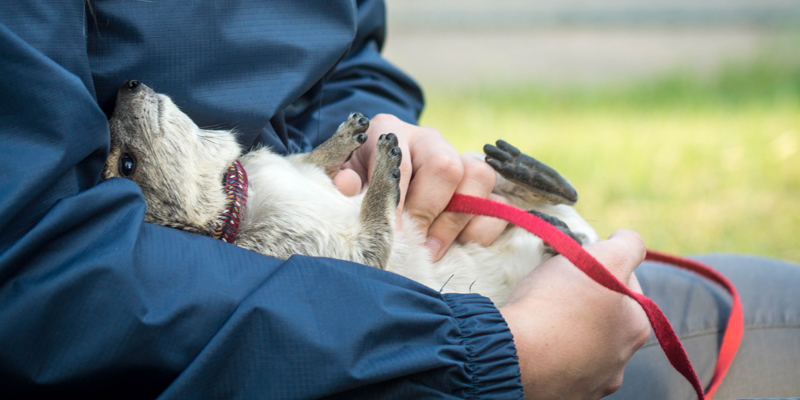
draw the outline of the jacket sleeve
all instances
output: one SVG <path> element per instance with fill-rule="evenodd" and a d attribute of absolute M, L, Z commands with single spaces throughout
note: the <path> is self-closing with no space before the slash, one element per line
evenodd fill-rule
<path fill-rule="evenodd" d="M 58 397 L 109 398 L 257 398 L 280 399 L 323 398 L 521 398 L 522 394 L 513 340 L 502 318 L 488 300 L 476 295 L 442 295 L 401 277 L 349 262 L 299 256 L 279 261 L 207 238 L 142 222 L 146 205 L 136 184 L 124 179 L 99 180 L 109 144 L 107 121 L 91 91 L 91 68 L 86 52 L 84 1 L 49 2 L 46 8 L 14 2 L 0 4 L 0 144 L 0 384 L 4 398 Z"/>
<path fill-rule="evenodd" d="M 299 128 L 315 147 L 333 134 L 338 126 L 352 112 L 360 112 L 370 118 L 381 113 L 391 114 L 408 123 L 416 123 L 424 106 L 424 101 L 422 92 L 415 81 L 382 57 L 381 52 L 386 36 L 386 12 L 383 0 L 359 0 L 356 36 L 351 47 L 336 67 L 331 71 L 316 85 L 289 108 L 287 122 Z"/>

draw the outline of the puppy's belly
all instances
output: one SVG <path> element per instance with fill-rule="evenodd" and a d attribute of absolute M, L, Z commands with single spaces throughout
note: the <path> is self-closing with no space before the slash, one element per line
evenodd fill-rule
<path fill-rule="evenodd" d="M 397 232 L 390 262 L 387 270 L 402 275 L 443 293 L 479 293 L 491 299 L 496 305 L 501 306 L 519 281 L 543 261 L 550 257 L 545 252 L 542 240 L 526 231 L 515 227 L 509 227 L 491 246 L 485 247 L 472 243 L 462 244 L 454 243 L 439 262 L 433 263 L 425 244 L 425 233 L 413 227 L 413 222 L 404 214 L 403 228 Z"/>
<path fill-rule="evenodd" d="M 268 153 L 258 157 L 245 156 L 242 161 L 250 176 L 251 186 L 243 223 L 243 230 L 236 244 L 264 254 L 285 259 L 294 254 L 328 257 L 360 262 L 356 240 L 359 229 L 359 216 L 363 195 L 348 198 L 339 192 L 325 173 L 313 166 L 295 165 L 285 158 Z M 519 228 L 509 227 L 491 246 L 485 247 L 470 243 L 465 245 L 453 244 L 441 261 L 434 264 L 425 245 L 425 232 L 417 228 L 411 218 L 404 214 L 402 228 L 396 231 L 387 270 L 404 276 L 438 291 L 460 293 L 479 293 L 490 298 L 498 306 L 502 305 L 518 282 L 548 257 L 541 239 Z M 592 242 L 598 240 L 595 232 L 571 207 L 542 205 L 540 211 L 561 219 L 576 233 L 585 235 Z"/>

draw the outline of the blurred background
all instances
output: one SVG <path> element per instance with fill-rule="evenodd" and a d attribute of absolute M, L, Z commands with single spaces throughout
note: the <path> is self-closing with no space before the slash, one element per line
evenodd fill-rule
<path fill-rule="evenodd" d="M 639 231 L 649 248 L 680 254 L 720 252 L 752 253 L 800 262 L 800 0 L 614 0 L 596 1 L 558 0 L 387 0 L 389 30 L 384 55 L 416 79 L 425 90 L 427 106 L 420 123 L 437 127 L 462 152 L 479 150 L 484 144 L 501 138 L 555 168 L 574 184 L 581 197 L 575 207 L 605 237 L 620 227 Z"/>

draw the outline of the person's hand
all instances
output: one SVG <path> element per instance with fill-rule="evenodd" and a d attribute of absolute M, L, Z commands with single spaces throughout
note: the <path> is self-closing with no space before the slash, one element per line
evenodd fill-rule
<path fill-rule="evenodd" d="M 403 157 L 401 165 L 400 200 L 398 208 L 398 217 L 403 210 L 408 213 L 419 227 L 427 231 L 427 244 L 435 262 L 441 258 L 455 239 L 461 243 L 472 242 L 488 246 L 500 235 L 507 225 L 505 221 L 494 218 L 447 212 L 442 213 L 455 192 L 506 202 L 503 198 L 491 193 L 496 181 L 495 171 L 482 160 L 470 155 L 459 155 L 453 146 L 442 137 L 438 130 L 428 127 L 421 127 L 406 123 L 391 115 L 381 114 L 371 119 L 368 134 L 369 140 L 356 151 L 344 167 L 334 178 L 334 182 L 341 192 L 351 196 L 359 193 L 372 176 L 377 139 L 381 134 L 394 133 L 398 138 Z"/>
<path fill-rule="evenodd" d="M 509 300 L 500 310 L 512 333 L 517 351 L 526 399 L 596 399 L 611 394 L 621 386 L 625 365 L 636 350 L 644 344 L 649 335 L 650 327 L 645 313 L 633 299 L 605 288 L 592 280 L 562 256 L 557 256 L 538 266 L 516 287 Z M 633 291 L 641 294 L 641 289 L 633 271 L 644 259 L 646 250 L 639 235 L 632 231 L 620 230 L 611 235 L 608 240 L 588 245 L 586 249 L 613 274 Z"/>

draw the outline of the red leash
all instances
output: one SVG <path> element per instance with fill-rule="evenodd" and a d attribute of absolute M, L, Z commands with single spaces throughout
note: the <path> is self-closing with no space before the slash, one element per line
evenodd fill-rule
<path fill-rule="evenodd" d="M 448 211 L 501 218 L 538 236 L 594 280 L 607 288 L 631 297 L 641 305 L 649 320 L 655 335 L 672 366 L 690 382 L 700 400 L 711 398 L 721 382 L 731 364 L 740 344 L 744 330 L 744 321 L 742 308 L 737 291 L 730 281 L 712 268 L 696 261 L 659 253 L 649 250 L 645 259 L 674 265 L 692 271 L 718 283 L 731 293 L 733 302 L 730 316 L 720 350 L 713 378 L 705 394 L 686 353 L 669 322 L 655 303 L 646 296 L 632 292 L 575 241 L 561 231 L 537 217 L 515 207 L 477 197 L 455 194 L 446 209 Z"/>

